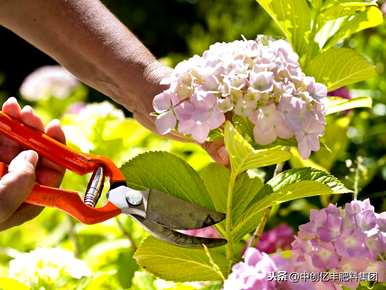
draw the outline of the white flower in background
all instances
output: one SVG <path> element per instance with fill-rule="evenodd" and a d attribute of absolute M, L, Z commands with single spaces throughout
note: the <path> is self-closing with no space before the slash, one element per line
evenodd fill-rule
<path fill-rule="evenodd" d="M 44 99 L 51 96 L 56 98 L 63 99 L 70 95 L 80 84 L 77 78 L 74 76 L 64 68 L 57 65 L 51 66 L 44 66 L 37 69 L 25 78 L 20 88 L 20 92 L 23 97 L 27 100 L 32 101 L 36 101 L 40 99 Z"/>
<path fill-rule="evenodd" d="M 60 278 L 67 277 L 75 279 L 80 279 L 83 277 L 90 276 L 91 274 L 90 270 L 84 262 L 74 257 L 73 253 L 59 248 L 39 248 L 27 253 L 20 253 L 16 255 L 14 259 L 9 262 L 9 276 L 27 285 L 32 286 L 40 281 L 48 281 L 53 282 Z"/>
<path fill-rule="evenodd" d="M 71 113 L 64 116 L 62 120 L 62 127 L 68 141 L 79 148 L 83 152 L 87 153 L 91 151 L 95 148 L 95 137 L 100 138 L 100 136 L 95 136 L 95 131 L 100 131 L 97 127 L 103 118 L 103 120 L 121 121 L 125 119 L 124 113 L 120 110 L 115 108 L 111 103 L 105 101 L 100 103 L 94 103 L 85 105 L 79 107 L 78 111 L 74 114 Z"/>
<path fill-rule="evenodd" d="M 323 84 L 317 83 L 313 77 L 306 76 L 301 69 L 298 55 L 294 52 L 289 43 L 283 40 L 274 40 L 260 35 L 256 40 L 243 40 L 226 43 L 216 43 L 212 45 L 200 56 L 195 56 L 178 64 L 169 77 L 164 79 L 161 83 L 171 85 L 168 89 L 154 97 L 153 104 L 154 109 L 157 114 L 156 124 L 158 131 L 162 134 L 166 134 L 174 129 L 181 133 L 189 135 L 199 143 L 205 142 L 211 130 L 221 127 L 226 120 L 225 113 L 231 112 L 249 120 L 254 125 L 254 138 L 256 143 L 263 145 L 271 144 L 278 138 L 286 139 L 296 138 L 300 152 L 303 158 L 308 158 L 311 152 L 319 150 L 319 138 L 324 134 L 325 120 L 325 108 L 327 89 Z"/>
<path fill-rule="evenodd" d="M 85 106 L 80 110 L 78 114 L 80 119 L 84 119 L 84 120 L 101 117 L 111 116 L 116 118 L 122 121 L 125 117 L 123 112 L 115 107 L 110 103 L 107 101 L 106 101 L 99 103 L 95 103 L 89 104 Z"/>

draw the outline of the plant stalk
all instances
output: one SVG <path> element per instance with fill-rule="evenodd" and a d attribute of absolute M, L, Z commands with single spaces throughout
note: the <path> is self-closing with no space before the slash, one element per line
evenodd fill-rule
<path fill-rule="evenodd" d="M 256 247 L 263 232 L 266 224 L 270 216 L 271 211 L 271 207 L 269 207 L 264 210 L 263 215 L 260 222 L 256 228 L 252 236 L 249 240 L 247 244 L 248 247 Z M 273 175 L 273 177 L 278 176 L 276 175 L 280 174 L 283 169 L 284 163 L 278 163 L 275 168 Z"/>
<path fill-rule="evenodd" d="M 137 247 L 131 235 L 125 228 L 121 221 L 117 216 L 115 219 L 117 224 L 120 229 L 122 233 L 129 241 L 131 245 L 133 251 L 134 253 L 137 249 Z"/>
<path fill-rule="evenodd" d="M 227 259 L 229 262 L 229 272 L 231 266 L 233 262 L 233 243 L 232 238 L 233 240 L 232 233 L 232 212 L 233 194 L 236 177 L 235 174 L 231 173 L 230 176 L 228 185 L 227 198 L 226 219 L 226 240 L 227 238 L 226 255 Z"/>

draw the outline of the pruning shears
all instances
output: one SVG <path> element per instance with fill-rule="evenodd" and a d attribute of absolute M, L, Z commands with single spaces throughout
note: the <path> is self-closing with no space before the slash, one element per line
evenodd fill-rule
<path fill-rule="evenodd" d="M 57 208 L 65 212 L 81 222 L 87 224 L 93 224 L 101 222 L 121 214 L 128 214 L 139 222 L 155 236 L 161 239 L 174 244 L 187 247 L 199 247 L 203 244 L 209 247 L 215 247 L 225 244 L 225 239 L 212 239 L 189 236 L 175 230 L 197 229 L 213 225 L 225 219 L 225 214 L 210 210 L 193 203 L 175 197 L 155 189 L 137 190 L 128 187 L 124 176 L 117 166 L 106 157 L 77 152 L 43 133 L 28 126 L 16 119 L 0 111 L 0 132 L 26 148 L 34 150 L 40 155 L 63 167 L 80 175 L 93 173 L 83 198 L 76 192 L 36 184 L 25 202 L 34 205 Z M 95 207 L 103 190 L 105 177 L 109 178 L 110 188 L 107 193 L 107 203 L 102 207 Z M 4 175 L 7 170 L 6 164 L 0 162 L 0 176 Z"/>

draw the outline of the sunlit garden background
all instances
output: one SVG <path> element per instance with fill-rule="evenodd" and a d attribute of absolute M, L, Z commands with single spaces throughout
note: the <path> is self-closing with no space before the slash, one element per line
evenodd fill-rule
<path fill-rule="evenodd" d="M 21 226 L 0 233 L 0 289 L 96 289 L 130 289 L 134 290 L 169 289 L 183 290 L 204 289 L 220 289 L 219 284 L 208 282 L 176 283 L 162 280 L 138 266 L 133 254 L 148 233 L 132 220 L 123 216 L 95 225 L 83 225 L 55 209 L 45 209 L 39 217 Z M 68 144 L 80 151 L 108 156 L 119 166 L 140 153 L 151 150 L 169 151 L 186 160 L 195 170 L 200 171 L 213 161 L 206 151 L 196 144 L 173 141 L 150 132 L 134 120 L 129 112 L 94 90 L 74 80 L 58 67 L 40 67 L 56 65 L 51 59 L 9 31 L 1 27 L 0 84 L 0 104 L 10 96 L 15 96 L 23 104 L 30 104 L 46 122 L 54 118 L 59 118 L 66 134 Z M 303 160 L 294 150 L 292 158 L 285 165 L 285 169 L 308 166 L 332 173 L 357 194 L 359 200 L 370 199 L 377 213 L 386 210 L 386 27 L 382 24 L 355 34 L 338 45 L 353 48 L 375 65 L 378 76 L 345 88 L 341 93 L 347 97 L 368 96 L 373 100 L 372 108 L 361 108 L 330 115 L 322 149 L 307 160 Z M 279 38 L 283 34 L 266 12 L 253 0 L 188 0 L 142 1 L 106 0 L 103 1 L 120 20 L 131 29 L 162 62 L 172 67 L 182 60 L 203 52 L 213 43 L 221 41 L 231 41 L 243 38 L 253 39 L 259 34 L 268 34 Z M 310 210 L 326 207 L 330 203 L 341 205 L 352 200 L 352 194 L 326 195 L 299 199 L 281 204 L 273 209 L 265 231 L 279 227 L 275 232 L 265 235 L 257 246 L 269 253 L 280 247 L 287 249 L 299 225 L 307 223 Z M 67 172 L 62 187 L 83 192 L 89 179 Z M 45 89 L 59 79 L 71 78 L 63 90 L 55 96 Z M 257 178 L 266 179 L 272 177 L 274 165 L 253 172 Z M 284 245 L 275 245 L 281 233 Z M 382 10 L 386 16 L 386 3 Z"/>

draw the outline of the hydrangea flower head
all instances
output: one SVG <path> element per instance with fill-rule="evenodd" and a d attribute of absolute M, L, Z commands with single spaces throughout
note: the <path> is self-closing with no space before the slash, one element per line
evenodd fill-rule
<path fill-rule="evenodd" d="M 64 68 L 60 66 L 56 65 L 50 66 L 44 66 L 39 68 L 30 74 L 23 82 L 20 88 L 20 92 L 23 97 L 27 100 L 32 101 L 36 101 L 40 99 L 44 99 L 51 96 L 56 98 L 63 99 L 69 96 L 80 84 L 77 78 L 74 76 Z"/>
<path fill-rule="evenodd" d="M 291 245 L 291 258 L 285 258 L 280 252 L 276 252 L 269 256 L 265 253 L 253 248 L 247 248 L 243 261 L 233 266 L 232 272 L 224 284 L 224 289 L 241 290 L 269 289 L 288 290 L 321 290 L 356 289 L 359 284 L 359 279 L 353 279 L 347 282 L 326 279 L 321 281 L 302 280 L 296 281 L 289 279 L 277 280 L 268 278 L 269 273 L 283 271 L 288 274 L 293 272 L 315 274 L 323 272 L 338 273 L 351 273 L 355 274 L 364 273 L 377 273 L 378 282 L 386 282 L 386 263 L 381 255 L 386 255 L 385 239 L 386 233 L 385 221 L 386 216 L 385 212 L 378 214 L 374 212 L 374 208 L 368 199 L 364 201 L 356 200 L 346 204 L 343 209 L 332 205 L 320 210 L 311 210 L 309 222 L 299 227 L 299 231 Z M 287 236 L 290 232 L 283 227 Z"/>
<path fill-rule="evenodd" d="M 157 114 L 156 124 L 160 134 L 166 134 L 173 130 L 189 135 L 199 143 L 205 142 L 211 130 L 221 127 L 225 120 L 225 112 L 239 115 L 250 121 L 254 127 L 254 139 L 257 144 L 265 145 L 273 143 L 277 138 L 287 139 L 295 137 L 298 143 L 299 150 L 303 158 L 308 158 L 311 152 L 319 150 L 319 138 L 324 133 L 325 121 L 325 106 L 327 90 L 324 85 L 316 82 L 313 77 L 306 76 L 300 68 L 298 55 L 294 52 L 289 43 L 283 40 L 273 40 L 260 35 L 256 40 L 240 40 L 227 43 L 215 43 L 200 56 L 195 56 L 178 64 L 170 76 L 162 81 L 163 84 L 169 84 L 169 88 L 155 97 L 153 101 L 154 110 Z"/>
<path fill-rule="evenodd" d="M 233 266 L 232 272 L 228 277 L 224 284 L 224 290 L 253 290 L 257 289 L 262 290 L 272 290 L 276 289 L 276 281 L 271 281 L 267 278 L 270 272 L 273 272 L 277 270 L 274 262 L 269 255 L 258 250 L 250 247 L 245 251 L 244 256 L 244 261 L 238 263 Z"/>
<path fill-rule="evenodd" d="M 386 262 L 381 260 L 380 255 L 386 254 L 386 246 L 385 242 L 386 230 L 384 226 L 385 218 L 385 213 L 378 214 L 374 212 L 374 208 L 368 199 L 361 201 L 355 200 L 345 205 L 344 209 L 339 208 L 331 204 L 326 208 L 319 210 L 312 210 L 310 216 L 310 222 L 299 227 L 299 233 L 292 244 L 293 256 L 291 259 L 291 267 L 298 272 L 311 272 L 310 269 L 315 272 L 373 272 L 377 272 L 379 281 L 385 281 Z M 311 285 L 309 289 L 328 289 L 325 287 L 338 287 L 330 289 L 341 289 L 342 284 L 335 282 L 335 286 L 324 283 L 320 285 Z M 344 285 L 351 289 L 355 289 L 359 283 L 358 281 L 352 282 Z M 297 285 L 289 283 L 288 289 L 296 289 Z M 380 269 L 375 271 L 371 269 Z"/>
<path fill-rule="evenodd" d="M 9 262 L 9 276 L 23 283 L 32 287 L 42 281 L 53 283 L 58 279 L 64 277 L 75 279 L 80 279 L 83 277 L 90 276 L 91 274 L 90 270 L 84 262 L 74 257 L 74 256 L 71 252 L 57 248 L 39 248 L 27 253 L 23 253 L 17 254 L 15 258 Z"/>

